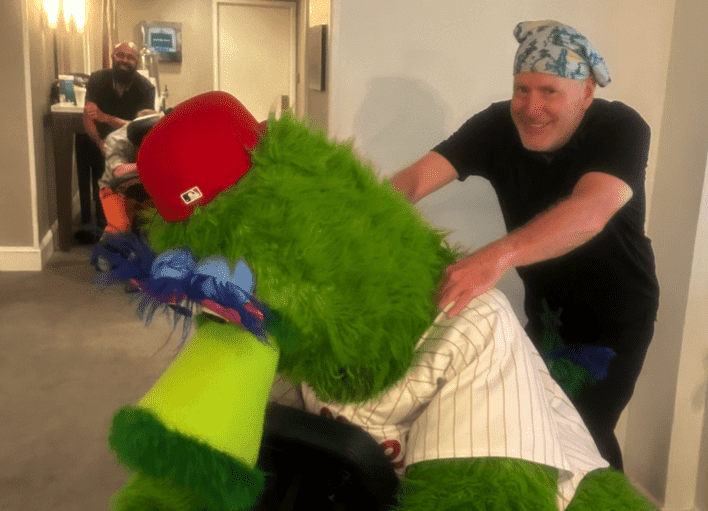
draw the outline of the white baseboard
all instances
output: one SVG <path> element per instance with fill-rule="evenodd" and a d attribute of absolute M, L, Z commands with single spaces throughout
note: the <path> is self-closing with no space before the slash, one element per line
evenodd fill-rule
<path fill-rule="evenodd" d="M 55 250 L 55 245 L 54 240 L 58 239 L 58 220 L 55 220 L 40 242 L 39 247 L 28 246 L 12 247 L 0 247 L 0 271 L 41 271 L 53 254 Z M 77 191 L 72 198 L 72 218 L 80 214 L 80 199 L 79 194 Z"/>
<path fill-rule="evenodd" d="M 661 511 L 668 511 L 664 509 L 662 504 L 660 504 L 656 498 L 652 496 L 650 492 L 645 489 L 642 485 L 637 483 L 630 475 L 628 477 L 631 483 L 653 504 Z"/>
<path fill-rule="evenodd" d="M 0 247 L 0 271 L 41 271 L 50 258 L 54 251 L 54 234 L 51 228 L 45 235 L 41 242 L 39 247 Z"/>
<path fill-rule="evenodd" d="M 659 503 L 657 499 L 652 496 L 645 488 L 630 477 L 629 476 L 630 481 L 635 487 L 661 511 L 703 511 L 697 506 L 692 506 L 688 508 L 683 508 L 667 507 Z"/>
<path fill-rule="evenodd" d="M 48 232 L 45 235 L 40 244 L 41 257 L 42 267 L 44 267 L 49 260 L 53 254 L 55 250 L 55 245 L 54 240 L 58 238 L 58 223 L 56 220 Z"/>

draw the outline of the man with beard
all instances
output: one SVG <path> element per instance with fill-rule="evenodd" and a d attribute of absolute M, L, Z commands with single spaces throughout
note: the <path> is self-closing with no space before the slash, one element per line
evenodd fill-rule
<path fill-rule="evenodd" d="M 96 218 L 99 223 L 105 223 L 105 216 L 100 205 L 98 182 L 104 171 L 104 140 L 107 135 L 135 118 L 141 110 L 154 108 L 155 100 L 155 89 L 148 79 L 136 72 L 140 54 L 135 44 L 123 42 L 115 46 L 112 55 L 113 68 L 99 70 L 91 74 L 87 87 L 83 121 L 86 131 L 92 142 L 85 137 L 77 137 L 77 165 L 80 173 L 91 173 L 92 194 L 96 207 Z M 88 182 L 87 175 L 82 182 Z"/>

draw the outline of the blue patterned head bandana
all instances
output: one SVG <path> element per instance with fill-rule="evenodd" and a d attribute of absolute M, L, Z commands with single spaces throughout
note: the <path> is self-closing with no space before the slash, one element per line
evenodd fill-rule
<path fill-rule="evenodd" d="M 532 72 L 543 73 L 581 81 L 592 75 L 599 86 L 603 87 L 609 84 L 611 80 L 604 60 L 587 38 L 571 27 L 553 20 L 520 22 L 514 29 L 514 35 L 520 45 L 515 57 L 514 74 L 525 72 Z"/>

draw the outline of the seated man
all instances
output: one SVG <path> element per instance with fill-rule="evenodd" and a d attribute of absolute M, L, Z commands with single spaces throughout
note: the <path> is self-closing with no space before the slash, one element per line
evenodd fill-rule
<path fill-rule="evenodd" d="M 150 206 L 150 199 L 139 181 L 136 162 L 138 150 L 143 138 L 149 130 L 162 116 L 153 110 L 141 110 L 136 119 L 111 132 L 106 138 L 104 143 L 105 151 L 105 170 L 99 182 L 99 195 L 107 223 L 104 233 L 111 234 L 125 233 L 131 229 L 132 222 L 136 212 Z"/>

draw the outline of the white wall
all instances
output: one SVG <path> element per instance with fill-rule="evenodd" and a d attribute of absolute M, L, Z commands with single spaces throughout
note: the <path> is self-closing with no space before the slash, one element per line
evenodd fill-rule
<path fill-rule="evenodd" d="M 641 112 L 657 138 L 660 130 L 674 0 L 647 3 L 643 0 L 605 1 L 569 0 L 564 2 L 532 0 L 509 2 L 450 0 L 435 2 L 411 2 L 404 0 L 332 0 L 332 67 L 329 130 L 331 136 L 341 139 L 354 137 L 356 149 L 384 175 L 389 175 L 426 153 L 438 142 L 451 134 L 469 117 L 493 102 L 509 98 L 512 84 L 512 60 L 517 47 L 512 31 L 517 22 L 532 19 L 558 19 L 576 27 L 588 37 L 606 58 L 614 83 L 597 94 L 623 101 Z M 470 248 L 478 248 L 503 234 L 504 228 L 497 201 L 490 186 L 482 179 L 470 178 L 463 183 L 447 187 L 420 202 L 420 207 L 432 223 L 453 231 L 450 240 Z M 516 311 L 523 320 L 521 283 L 514 271 L 506 275 L 498 286 L 508 295 Z M 647 194 L 650 198 L 656 159 L 656 145 L 651 146 Z"/>
<path fill-rule="evenodd" d="M 511 31 L 517 22 L 532 19 L 557 19 L 572 25 L 588 36 L 606 59 L 614 82 L 596 95 L 622 101 L 640 111 L 653 131 L 647 175 L 648 229 L 658 256 L 662 301 L 657 333 L 634 397 L 623 418 L 628 428 L 620 434 L 629 475 L 668 510 L 689 509 L 696 500 L 705 499 L 705 462 L 701 465 L 698 457 L 706 455 L 705 440 L 700 444 L 705 416 L 704 396 L 708 366 L 705 283 L 708 279 L 704 241 L 708 223 L 698 212 L 706 160 L 708 137 L 703 137 L 708 105 L 703 99 L 708 71 L 705 52 L 696 49 L 708 20 L 706 0 L 593 0 L 495 2 L 483 0 L 443 0 L 439 2 L 408 2 L 404 0 L 332 0 L 332 41 L 329 134 L 339 140 L 354 138 L 356 149 L 386 176 L 425 154 L 434 145 L 457 129 L 467 118 L 495 101 L 510 98 L 512 59 L 517 47 Z M 474 249 L 505 232 L 494 194 L 485 181 L 468 181 L 447 187 L 421 202 L 421 208 L 431 222 L 454 231 L 449 239 Z M 522 290 L 519 280 L 512 276 L 500 284 L 521 317 Z"/>
<path fill-rule="evenodd" d="M 661 137 L 658 142 L 658 162 L 648 234 L 654 243 L 661 297 L 655 335 L 629 410 L 626 444 L 626 467 L 655 494 L 662 495 L 666 510 L 690 510 L 695 502 L 697 488 L 704 488 L 708 482 L 698 480 L 700 441 L 705 412 L 703 395 L 708 373 L 708 320 L 706 316 L 706 283 L 708 279 L 705 243 L 708 221 L 705 214 L 701 215 L 701 200 L 705 204 L 706 161 L 708 154 L 708 102 L 701 99 L 708 87 L 708 56 L 694 51 L 697 42 L 702 40 L 708 19 L 708 4 L 703 0 L 676 0 Z"/>

